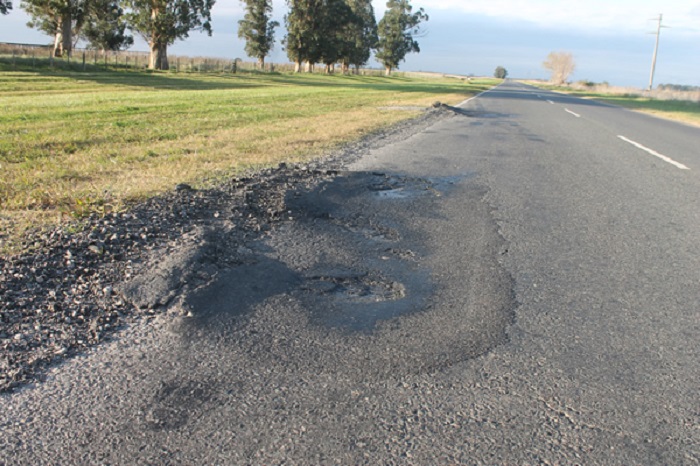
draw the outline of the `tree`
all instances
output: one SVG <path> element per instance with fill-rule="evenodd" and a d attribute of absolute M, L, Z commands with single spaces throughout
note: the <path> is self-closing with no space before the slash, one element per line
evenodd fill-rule
<path fill-rule="evenodd" d="M 257 58 L 260 69 L 264 70 L 265 58 L 273 48 L 274 44 L 274 29 L 280 25 L 279 22 L 270 20 L 270 15 L 272 11 L 272 0 L 242 0 L 246 5 L 246 13 L 243 19 L 239 21 L 238 37 L 246 40 L 245 51 L 249 56 Z"/>
<path fill-rule="evenodd" d="M 130 29 L 140 34 L 149 44 L 150 52 L 149 69 L 167 70 L 169 68 L 167 56 L 167 47 L 177 40 L 187 38 L 192 30 L 206 31 L 210 36 L 212 32 L 211 23 L 211 10 L 216 0 L 123 0 L 129 12 L 126 16 Z"/>
<path fill-rule="evenodd" d="M 12 8 L 12 4 L 10 0 L 0 0 L 0 14 L 4 15 L 9 13 Z"/>
<path fill-rule="evenodd" d="M 58 57 L 71 54 L 74 35 L 78 34 L 87 15 L 89 5 L 88 0 L 23 0 L 21 5 L 32 18 L 27 24 L 30 27 L 38 29 L 47 34 L 54 37 L 53 56 Z"/>
<path fill-rule="evenodd" d="M 508 76 L 508 72 L 503 66 L 499 66 L 495 69 L 494 76 L 495 77 L 499 79 L 504 79 Z"/>
<path fill-rule="evenodd" d="M 357 70 L 368 62 L 371 55 L 371 51 L 378 42 L 377 24 L 374 11 L 371 0 L 349 0 L 348 3 L 354 15 L 354 22 L 348 25 L 345 31 L 345 42 L 346 46 L 341 54 L 344 74 L 348 72 L 351 65 Z"/>
<path fill-rule="evenodd" d="M 551 52 L 543 63 L 544 68 L 550 71 L 551 75 L 550 81 L 558 86 L 566 82 L 568 78 L 575 70 L 575 64 L 573 56 L 570 52 L 559 51 L 561 52 Z"/>
<path fill-rule="evenodd" d="M 287 0 L 289 11 L 285 18 L 287 33 L 283 42 L 289 59 L 295 63 L 295 72 L 300 72 L 302 64 L 305 60 L 311 64 L 316 63 L 320 57 L 320 52 L 318 49 L 318 31 L 320 31 L 320 21 L 322 18 L 323 0 Z"/>
<path fill-rule="evenodd" d="M 316 36 L 317 40 L 317 45 L 320 55 L 320 60 L 325 66 L 326 73 L 332 72 L 335 63 L 339 61 L 341 57 L 348 54 L 351 48 L 351 44 L 349 38 L 349 31 L 360 21 L 345 0 L 325 0 L 321 13 L 321 19 Z"/>
<path fill-rule="evenodd" d="M 376 58 L 385 66 L 386 74 L 390 75 L 393 69 L 398 67 L 408 53 L 420 53 L 420 48 L 418 42 L 414 40 L 414 35 L 420 34 L 420 23 L 429 19 L 422 8 L 413 14 L 409 0 L 389 0 L 386 5 L 388 9 L 378 26 L 378 32 L 379 40 L 377 45 Z"/>
<path fill-rule="evenodd" d="M 126 49 L 135 43 L 131 35 L 126 34 L 127 24 L 125 20 L 124 13 L 117 0 L 92 0 L 90 11 L 80 34 L 81 38 L 87 41 L 90 46 L 96 49 L 113 51 Z"/>

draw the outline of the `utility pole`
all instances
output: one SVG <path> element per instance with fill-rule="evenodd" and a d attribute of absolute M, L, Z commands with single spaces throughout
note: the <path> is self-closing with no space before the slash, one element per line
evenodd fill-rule
<path fill-rule="evenodd" d="M 658 24 L 656 34 L 656 40 L 655 47 L 653 55 L 651 70 L 649 84 L 648 89 L 650 92 L 653 88 L 653 83 L 656 65 L 658 51 L 659 43 L 661 28 L 666 26 L 662 26 L 662 14 L 659 14 L 658 18 L 653 18 L 658 20 Z"/>

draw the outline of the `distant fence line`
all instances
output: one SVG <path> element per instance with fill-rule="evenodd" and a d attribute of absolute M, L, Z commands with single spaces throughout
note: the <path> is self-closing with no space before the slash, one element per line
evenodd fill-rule
<path fill-rule="evenodd" d="M 128 51 L 104 51 L 89 49 L 73 49 L 72 56 L 66 57 L 53 57 L 52 51 L 53 47 L 49 45 L 6 43 L 0 43 L 0 62 L 10 66 L 15 69 L 40 68 L 53 68 L 74 71 L 92 71 L 125 69 L 138 70 L 148 70 L 150 52 Z M 265 69 L 261 70 L 257 62 L 247 62 L 240 59 L 228 59 L 205 57 L 194 57 L 174 55 L 168 55 L 169 71 L 176 73 L 234 73 L 241 71 L 288 72 L 294 71 L 294 63 L 265 63 Z M 364 75 L 381 75 L 384 71 L 373 69 L 361 69 L 360 73 Z M 324 72 L 322 67 L 316 67 L 316 73 Z"/>
<path fill-rule="evenodd" d="M 47 66 L 60 69 L 79 71 L 85 71 L 99 69 L 148 69 L 150 53 L 135 51 L 104 51 L 88 49 L 74 49 L 70 57 L 54 57 L 52 53 L 53 47 L 46 45 L 0 43 L 0 61 L 15 66 L 35 68 Z M 261 71 L 280 71 L 293 70 L 293 64 L 266 64 L 265 70 L 259 70 L 257 62 L 245 62 L 239 59 L 227 59 L 204 57 L 190 57 L 174 55 L 169 55 L 168 60 L 171 72 L 231 72 L 256 70 Z"/>

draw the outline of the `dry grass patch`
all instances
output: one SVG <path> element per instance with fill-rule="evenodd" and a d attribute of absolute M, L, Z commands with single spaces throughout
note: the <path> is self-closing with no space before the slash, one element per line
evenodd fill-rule
<path fill-rule="evenodd" d="M 571 94 L 587 99 L 591 99 L 627 108 L 633 110 L 680 122 L 700 126 L 700 91 L 679 91 L 664 89 L 659 89 L 648 91 L 627 87 L 618 87 L 601 84 L 591 85 L 574 84 L 566 87 L 548 85 L 532 81 L 533 85 L 548 89 Z"/>

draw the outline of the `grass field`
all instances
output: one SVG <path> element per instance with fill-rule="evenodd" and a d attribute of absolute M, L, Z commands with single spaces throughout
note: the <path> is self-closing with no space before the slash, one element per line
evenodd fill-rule
<path fill-rule="evenodd" d="M 662 100 L 640 96 L 591 93 L 579 93 L 581 97 L 589 98 L 608 103 L 674 120 L 696 125 L 700 125 L 700 103 L 696 102 L 679 100 Z"/>
<path fill-rule="evenodd" d="M 570 87 L 555 86 L 535 83 L 540 87 L 555 91 L 571 94 L 583 98 L 592 99 L 673 120 L 700 126 L 700 104 L 697 100 L 698 96 L 697 92 L 672 92 L 656 90 L 650 93 L 645 91 L 633 90 L 626 88 L 616 88 L 612 87 L 607 90 L 589 90 Z"/>
<path fill-rule="evenodd" d="M 494 85 L 494 80 L 431 79 L 274 74 L 202 75 L 126 72 L 73 73 L 8 71 L 0 69 L 0 232 L 1 249 L 16 243 L 28 226 L 54 224 L 89 213 L 123 209 L 131 202 L 168 190 L 183 181 L 201 187 L 248 169 L 308 159 L 366 133 L 416 115 L 418 111 L 392 109 L 388 107 L 426 107 L 436 100 L 452 104 Z"/>

